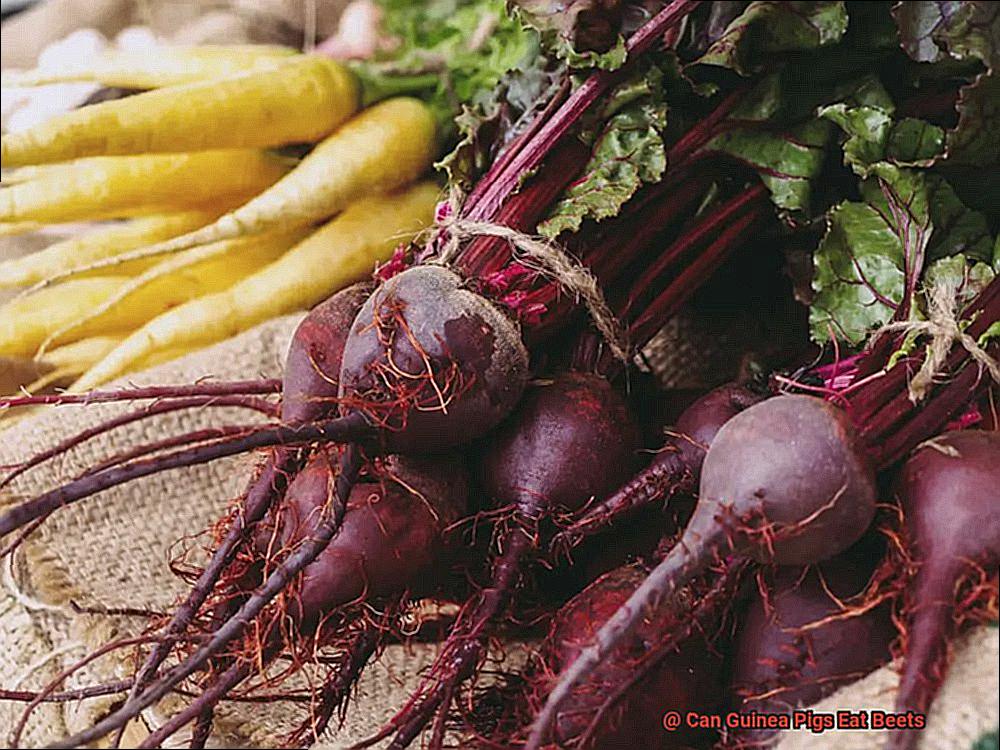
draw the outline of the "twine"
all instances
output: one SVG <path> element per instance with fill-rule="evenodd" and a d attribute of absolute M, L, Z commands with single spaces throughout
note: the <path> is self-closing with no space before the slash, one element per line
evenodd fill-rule
<path fill-rule="evenodd" d="M 928 320 L 888 323 L 875 333 L 876 338 L 884 333 L 902 332 L 906 335 L 928 335 L 931 339 L 924 362 L 908 387 L 910 401 L 916 405 L 927 396 L 937 374 L 943 369 L 952 346 L 957 343 L 966 349 L 970 356 L 984 368 L 996 382 L 1000 383 L 1000 364 L 983 349 L 974 338 L 961 328 L 959 316 L 958 285 L 954 282 L 941 278 L 928 291 Z"/>
<path fill-rule="evenodd" d="M 440 212 L 433 231 L 445 241 L 433 263 L 449 266 L 457 255 L 461 245 L 466 240 L 478 236 L 490 236 L 505 240 L 514 248 L 517 260 L 557 282 L 562 288 L 583 302 L 595 326 L 616 358 L 626 363 L 630 358 L 630 349 L 625 332 L 607 302 L 594 275 L 563 247 L 545 238 L 529 235 L 499 224 L 459 218 L 463 197 L 459 189 L 454 186 L 450 192 L 446 211 Z"/>

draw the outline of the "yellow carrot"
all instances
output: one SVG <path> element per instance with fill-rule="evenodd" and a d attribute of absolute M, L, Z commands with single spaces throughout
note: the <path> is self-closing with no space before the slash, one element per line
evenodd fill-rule
<path fill-rule="evenodd" d="M 255 149 L 222 149 L 187 153 L 87 158 L 69 163 L 45 177 L 0 189 L 0 222 L 38 222 L 53 223 L 114 217 L 140 212 L 161 213 L 172 206 L 175 211 L 202 207 L 226 198 L 257 193 L 279 180 L 290 168 L 289 160 Z"/>
<path fill-rule="evenodd" d="M 126 251 L 182 234 L 205 225 L 218 216 L 219 211 L 189 211 L 134 219 L 126 222 L 96 229 L 85 234 L 60 241 L 29 255 L 0 262 L 0 290 L 35 284 L 59 278 Z M 111 272 L 117 275 L 131 275 L 157 263 L 154 258 L 125 264 L 116 264 Z"/>
<path fill-rule="evenodd" d="M 275 260 L 309 233 L 309 228 L 301 227 L 218 242 L 194 248 L 159 263 L 138 276 L 129 280 L 104 301 L 50 335 L 39 349 L 43 352 L 49 347 L 100 334 L 124 326 L 138 327 L 165 311 L 197 297 L 221 291 Z"/>
<path fill-rule="evenodd" d="M 215 148 L 271 147 L 289 143 L 312 142 L 327 135 L 353 115 L 359 104 L 359 87 L 353 74 L 340 63 L 318 56 L 305 56 L 269 71 L 244 73 L 220 79 L 161 89 L 73 110 L 49 119 L 33 128 L 1 136 L 0 156 L 5 167 L 64 161 L 81 157 L 191 151 Z"/>
<path fill-rule="evenodd" d="M 55 331 L 83 315 L 90 309 L 104 301 L 120 287 L 125 278 L 109 276 L 84 279 L 76 279 L 51 287 L 33 295 L 12 300 L 0 308 L 0 355 L 19 356 L 33 356 L 42 342 Z"/>
<path fill-rule="evenodd" d="M 134 52 L 115 50 L 106 52 L 93 59 L 67 59 L 57 66 L 25 72 L 3 72 L 2 80 L 3 87 L 23 87 L 72 82 L 96 82 L 105 86 L 138 89 L 150 89 L 218 78 L 243 72 L 267 70 L 293 59 L 299 55 L 295 49 L 274 45 L 201 45 L 197 46 L 165 46 L 142 52 Z"/>
<path fill-rule="evenodd" d="M 384 101 L 362 112 L 318 145 L 290 172 L 270 188 L 243 205 L 219 218 L 215 223 L 182 236 L 122 255 L 122 259 L 135 259 L 176 252 L 195 246 L 268 230 L 276 227 L 313 224 L 332 216 L 366 194 L 387 192 L 412 182 L 430 166 L 436 151 L 435 121 L 429 109 L 418 100 L 402 97 Z"/>
<path fill-rule="evenodd" d="M 77 390 L 86 390 L 131 370 L 152 352 L 179 347 L 204 346 L 224 339 L 273 317 L 313 306 L 338 290 L 369 275 L 377 264 L 388 259 L 397 245 L 408 240 L 430 223 L 439 191 L 432 183 L 422 183 L 397 194 L 365 198 L 358 201 L 276 261 L 221 293 L 195 299 L 156 318 L 131 335 L 72 386 Z"/>
<path fill-rule="evenodd" d="M 103 335 L 84 339 L 48 350 L 43 357 L 37 358 L 42 364 L 55 368 L 76 367 L 82 367 L 81 372 L 105 356 L 121 342 L 123 336 Z"/>
<path fill-rule="evenodd" d="M 39 229 L 42 225 L 32 222 L 18 222 L 16 223 L 0 223 L 0 237 L 6 237 L 15 236 L 31 232 Z"/>

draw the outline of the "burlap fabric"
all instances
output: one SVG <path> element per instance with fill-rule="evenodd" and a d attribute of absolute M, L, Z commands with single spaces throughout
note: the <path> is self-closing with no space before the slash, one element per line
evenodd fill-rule
<path fill-rule="evenodd" d="M 174 542 L 206 528 L 242 489 L 252 457 L 242 457 L 152 477 L 60 510 L 31 538 L 4 573 L 0 617 L 0 683 L 5 687 L 38 688 L 89 650 L 139 626 L 135 619 L 75 614 L 69 602 L 88 607 L 167 607 L 184 589 L 167 568 Z M 935 710 L 922 747 L 935 750 L 967 750 L 976 736 L 997 725 L 998 643 L 996 628 L 985 628 L 972 634 L 957 647 L 957 660 Z M 275 320 L 225 343 L 130 378 L 135 383 L 181 383 L 201 377 L 231 378 L 280 375 L 280 362 L 297 317 Z M 324 739 L 318 747 L 340 748 L 368 733 L 400 705 L 435 652 L 435 646 L 392 647 L 362 677 L 358 695 L 344 728 Z M 118 447 L 208 425 L 248 420 L 247 413 L 215 409 L 168 415 L 119 430 L 112 438 L 99 438 L 18 481 L 13 490 L 28 496 L 69 476 Z M 18 421 L 0 434 L 0 465 L 16 461 L 64 436 L 126 408 L 119 405 L 57 407 Z M 263 709 L 227 705 L 220 713 L 220 745 L 270 747 L 303 715 L 301 705 L 275 704 Z M 34 716 L 24 737 L 24 745 L 35 748 L 88 724 L 108 706 L 109 700 L 100 699 L 59 706 L 43 706 Z M 887 667 L 823 702 L 823 709 L 890 707 L 896 674 Z M 852 749 L 877 746 L 872 735 L 840 732 L 824 736 L 789 736 L 781 748 L 822 747 L 825 742 Z M 114 656 L 97 661 L 66 683 L 73 686 L 124 676 L 128 665 Z M 0 727 L 7 730 L 17 718 L 21 706 L 0 702 Z M 139 724 L 130 728 L 129 740 L 138 740 L 146 730 Z M 161 716 L 153 713 L 144 718 L 155 725 Z"/>

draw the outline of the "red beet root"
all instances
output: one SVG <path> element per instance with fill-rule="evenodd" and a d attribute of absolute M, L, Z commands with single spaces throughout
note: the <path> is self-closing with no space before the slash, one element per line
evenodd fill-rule
<path fill-rule="evenodd" d="M 294 616 L 307 623 L 315 623 L 320 617 L 354 601 L 371 601 L 401 596 L 407 591 L 418 593 L 440 561 L 446 549 L 444 530 L 468 511 L 468 481 L 460 460 L 390 458 L 380 473 L 353 486 L 340 530 L 320 556 L 304 569 Z M 290 484 L 280 510 L 277 537 L 262 533 L 257 545 L 289 549 L 313 533 L 319 512 L 328 501 L 335 474 L 337 456 L 324 451 L 316 454 Z"/>
<path fill-rule="evenodd" d="M 415 266 L 389 279 L 366 301 L 357 316 L 344 349 L 340 390 L 345 414 L 361 411 L 379 429 L 383 448 L 389 452 L 433 452 L 468 443 L 486 433 L 511 411 L 521 396 L 528 377 L 528 356 L 516 324 L 486 299 L 464 288 L 460 276 L 439 266 Z"/>
<path fill-rule="evenodd" d="M 634 629 L 644 616 L 704 572 L 713 561 L 731 554 L 739 558 L 782 564 L 810 564 L 830 558 L 857 540 L 871 522 L 875 509 L 874 476 L 851 425 L 844 412 L 819 399 L 806 396 L 779 396 L 760 402 L 732 418 L 718 432 L 703 465 L 699 500 L 693 515 L 679 542 L 613 617 L 599 630 L 593 644 L 565 671 L 535 723 L 527 748 L 538 750 L 553 718 L 575 683 L 597 667 L 604 656 Z"/>
<path fill-rule="evenodd" d="M 584 538 L 604 529 L 622 516 L 647 505 L 667 499 L 675 494 L 691 493 L 697 487 L 705 455 L 719 429 L 731 418 L 751 405 L 760 401 L 764 397 L 744 387 L 734 384 L 727 384 L 705 394 L 682 412 L 673 428 L 668 431 L 665 444 L 648 465 L 605 500 L 590 508 L 553 540 L 553 546 L 564 544 L 574 545 Z"/>
<path fill-rule="evenodd" d="M 491 583 L 464 609 L 426 683 L 383 732 L 397 731 L 393 746 L 404 747 L 413 741 L 437 710 L 447 711 L 448 698 L 458 684 L 472 676 L 484 652 L 489 624 L 503 613 L 519 581 L 528 557 L 535 551 L 541 522 L 556 509 L 571 510 L 581 507 L 590 497 L 607 492 L 629 471 L 639 444 L 639 432 L 623 399 L 602 376 L 580 373 L 564 373 L 528 389 L 516 414 L 493 437 L 482 462 L 482 481 L 485 492 L 501 506 L 514 506 L 509 529 L 502 532 L 497 546 L 502 552 L 494 563 Z"/>
<path fill-rule="evenodd" d="M 738 631 L 733 668 L 734 691 L 742 698 L 738 708 L 744 713 L 782 713 L 809 706 L 888 661 L 895 632 L 889 601 L 868 609 L 864 594 L 874 561 L 863 562 L 847 554 L 815 567 L 779 567 L 765 573 L 762 582 L 766 594 L 755 593 Z M 748 730 L 735 733 L 733 745 L 743 747 L 766 745 L 775 734 L 766 730 Z"/>
<path fill-rule="evenodd" d="M 948 643 L 965 621 L 997 618 L 997 569 L 1000 564 L 1000 506 L 996 501 L 1000 478 L 1000 433 L 972 430 L 947 433 L 923 444 L 912 455 L 902 469 L 898 493 L 902 507 L 908 550 L 917 568 L 904 601 L 907 615 L 906 654 L 895 710 L 927 713 L 945 675 L 948 664 Z M 913 731 L 898 731 L 891 736 L 890 747 L 894 750 L 906 750 L 915 747 L 920 735 Z"/>
<path fill-rule="evenodd" d="M 704 731 L 681 727 L 675 732 L 665 731 L 662 722 L 663 711 L 711 713 L 720 707 L 723 693 L 721 656 L 699 631 L 663 652 L 661 632 L 675 630 L 678 618 L 690 619 L 695 597 L 689 597 L 682 608 L 660 611 L 643 622 L 629 638 L 606 655 L 600 666 L 574 689 L 564 708 L 557 714 L 553 738 L 558 747 L 589 748 L 647 748 L 657 750 L 708 745 L 710 739 Z M 539 653 L 544 666 L 531 677 L 529 703 L 537 707 L 544 701 L 555 676 L 585 648 L 601 625 L 622 605 L 645 577 L 647 570 L 627 565 L 602 576 L 561 608 Z"/>

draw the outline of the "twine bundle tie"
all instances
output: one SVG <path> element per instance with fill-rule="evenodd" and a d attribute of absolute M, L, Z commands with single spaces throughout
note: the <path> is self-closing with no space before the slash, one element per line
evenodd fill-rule
<path fill-rule="evenodd" d="M 461 195 L 453 188 L 445 211 L 439 211 L 434 230 L 444 242 L 434 262 L 447 266 L 453 261 L 464 241 L 479 236 L 492 236 L 508 242 L 514 249 L 518 261 L 556 281 L 563 289 L 582 300 L 595 326 L 616 358 L 624 362 L 630 359 L 630 350 L 626 334 L 607 302 L 594 275 L 565 249 L 553 242 L 540 237 L 529 235 L 499 224 L 459 218 L 461 207 Z"/>
<path fill-rule="evenodd" d="M 952 346 L 957 343 L 967 350 L 970 356 L 988 372 L 994 381 L 1000 383 L 1000 363 L 986 352 L 973 337 L 961 328 L 959 316 L 958 290 L 956 283 L 941 279 L 928 292 L 928 319 L 924 320 L 889 323 L 878 330 L 875 337 L 883 333 L 898 332 L 915 335 L 925 335 L 931 338 L 926 356 L 919 370 L 910 383 L 908 389 L 911 402 L 918 403 L 926 397 L 938 373 L 943 369 Z"/>

